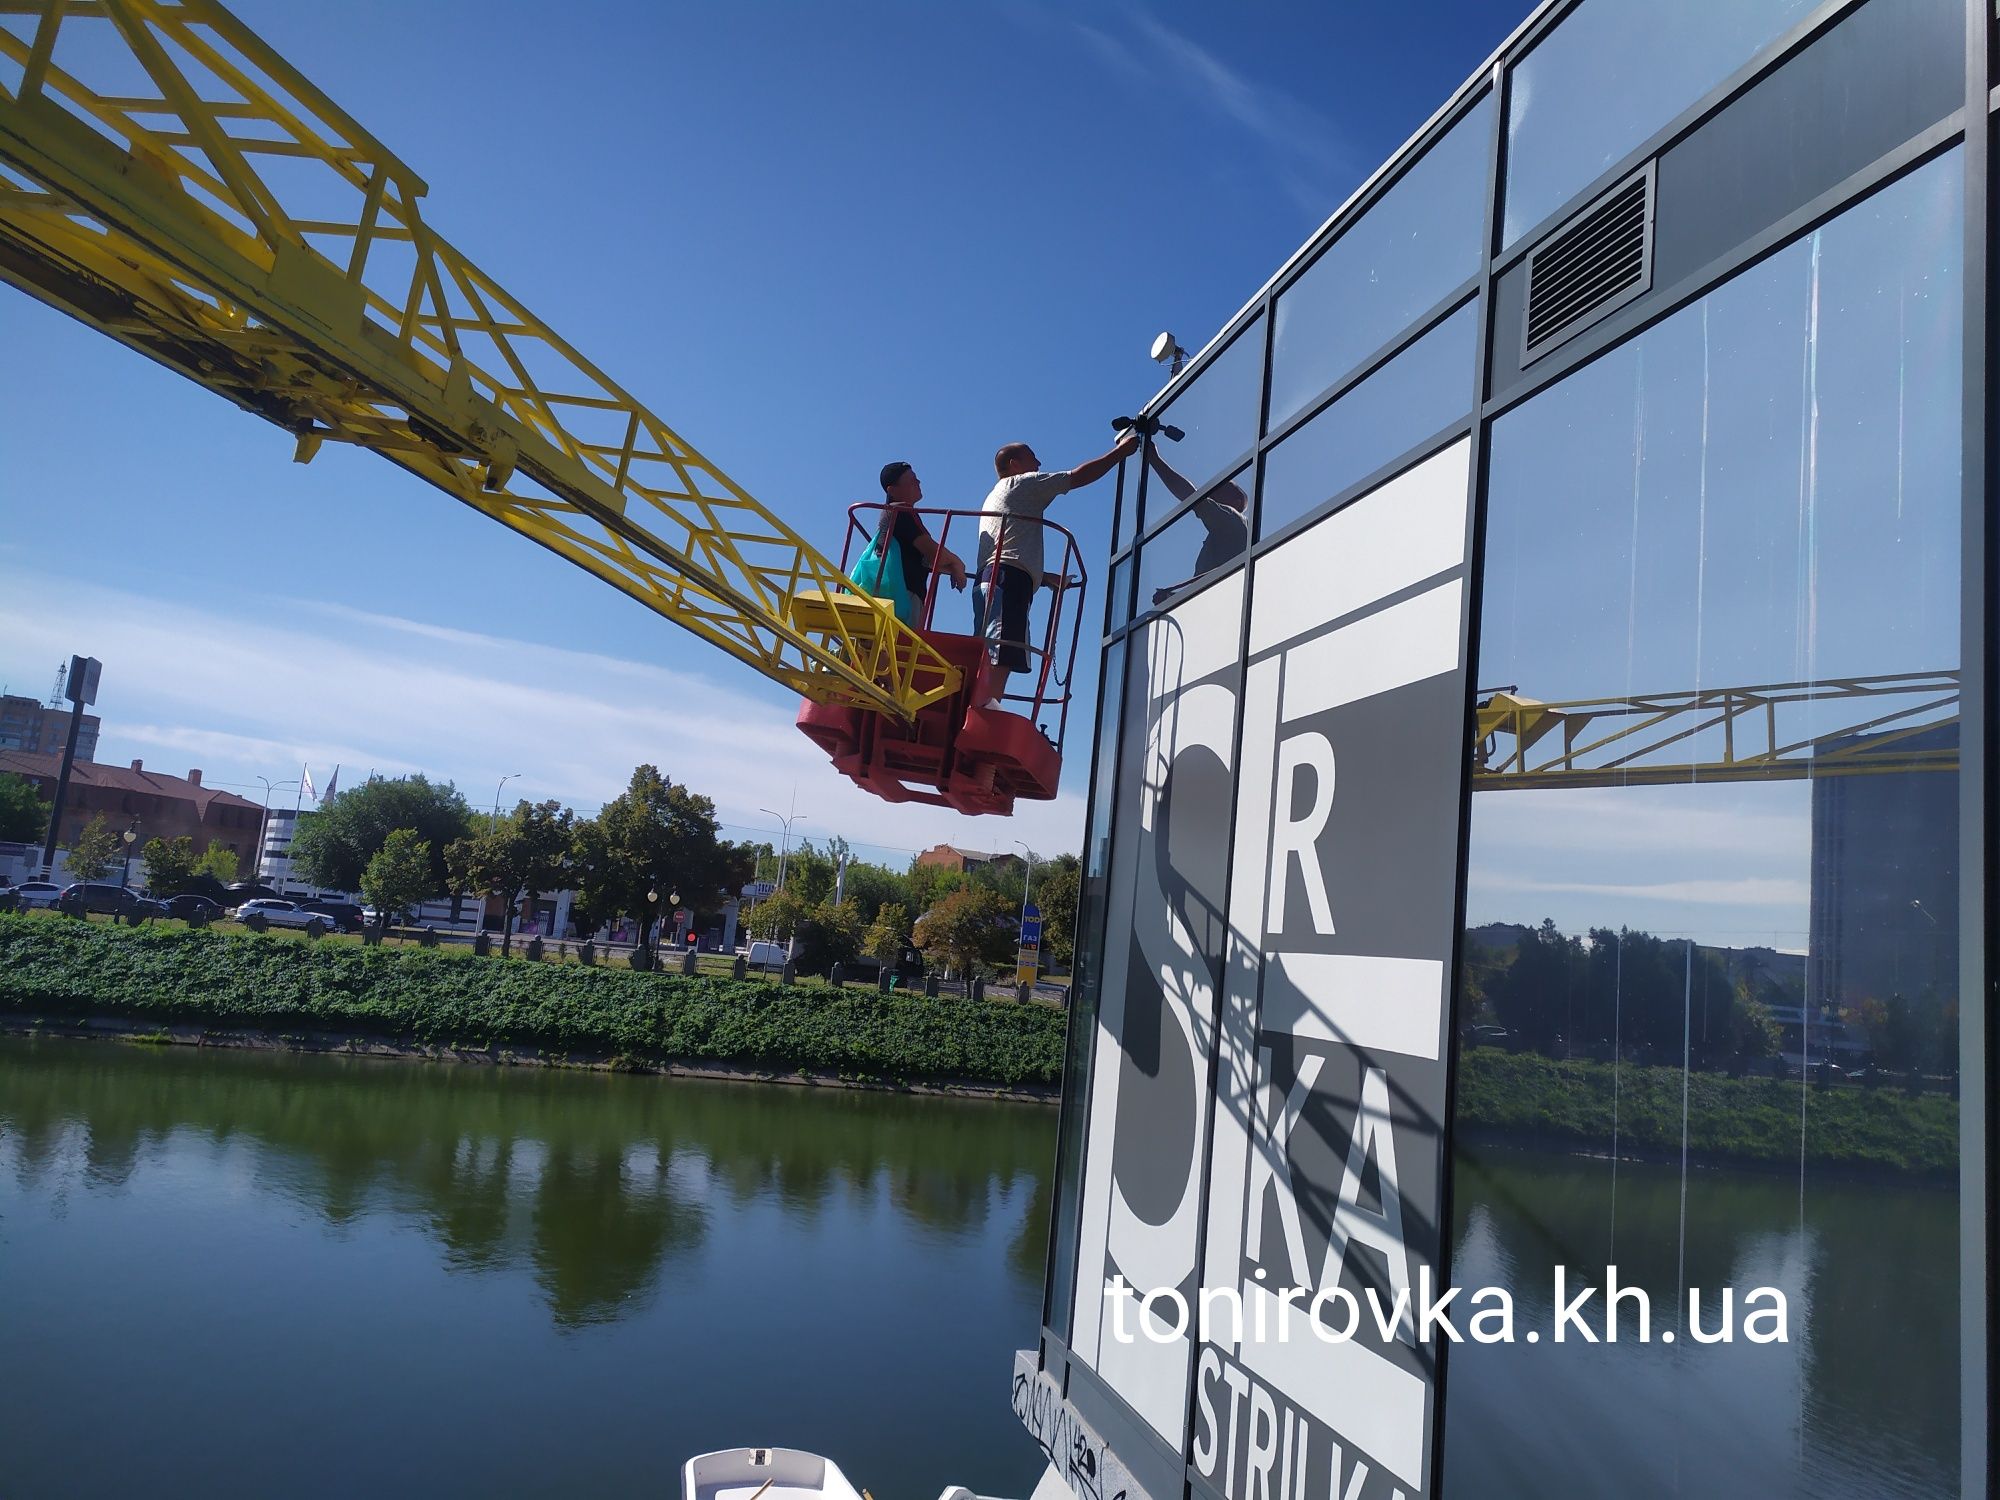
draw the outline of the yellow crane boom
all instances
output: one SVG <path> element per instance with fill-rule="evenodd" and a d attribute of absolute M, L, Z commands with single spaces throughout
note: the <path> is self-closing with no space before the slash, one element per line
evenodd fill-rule
<path fill-rule="evenodd" d="M 1517 689 L 1498 689 L 1482 699 L 1476 710 L 1473 785 L 1475 790 L 1684 784 L 1957 770 L 1959 761 L 1957 738 L 1933 732 L 1957 724 L 1961 685 L 1956 671 L 1940 671 L 1715 688 L 1556 702 L 1521 697 Z M 1697 741 L 1708 754 L 1688 758 Z"/>
<path fill-rule="evenodd" d="M 295 434 L 300 462 L 328 439 L 369 448 L 589 572 L 807 698 L 875 709 L 904 719 L 957 690 L 959 672 L 879 601 L 842 593 L 840 570 L 430 228 L 419 210 L 426 184 L 214 0 L 0 0 L 0 277 Z"/>

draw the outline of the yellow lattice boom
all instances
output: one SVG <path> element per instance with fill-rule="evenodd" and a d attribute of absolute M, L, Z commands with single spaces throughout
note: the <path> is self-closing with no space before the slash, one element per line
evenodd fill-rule
<path fill-rule="evenodd" d="M 0 277 L 294 433 L 303 462 L 327 439 L 369 448 L 584 569 L 804 696 L 909 716 L 957 688 L 958 672 L 880 601 L 847 593 L 838 569 L 432 230 L 419 210 L 426 184 L 220 5 L 203 0 L 0 0 Z"/>
<path fill-rule="evenodd" d="M 1835 776 L 1957 770 L 1959 759 L 1957 738 L 1935 732 L 1958 723 L 1960 686 L 1957 672 L 1943 671 L 1703 689 L 1557 702 L 1522 697 L 1517 689 L 1494 690 L 1476 706 L 1474 790 L 1620 786 L 1802 779 Z"/>

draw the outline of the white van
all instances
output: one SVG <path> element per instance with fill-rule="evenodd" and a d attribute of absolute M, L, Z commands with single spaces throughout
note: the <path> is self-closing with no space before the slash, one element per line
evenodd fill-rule
<path fill-rule="evenodd" d="M 754 968 L 768 967 L 773 969 L 782 968 L 787 960 L 786 945 L 775 941 L 761 940 L 751 942 L 743 952 L 750 966 Z"/>

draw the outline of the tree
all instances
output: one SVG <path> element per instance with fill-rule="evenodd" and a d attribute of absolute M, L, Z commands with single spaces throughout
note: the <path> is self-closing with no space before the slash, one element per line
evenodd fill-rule
<path fill-rule="evenodd" d="M 848 865 L 844 883 L 845 899 L 853 902 L 864 917 L 873 920 L 884 905 L 900 906 L 906 912 L 912 909 L 908 879 L 902 873 L 877 864 L 856 861 Z"/>
<path fill-rule="evenodd" d="M 374 776 L 336 796 L 326 807 L 301 819 L 291 847 L 294 866 L 303 877 L 326 889 L 357 890 L 363 872 L 394 830 L 414 830 L 429 849 L 432 868 L 431 893 L 443 892 L 450 886 L 443 853 L 453 841 L 466 836 L 472 829 L 472 815 L 463 796 L 451 783 L 434 783 L 421 774 L 395 779 Z"/>
<path fill-rule="evenodd" d="M 810 973 L 826 973 L 835 964 L 845 964 L 853 960 L 860 951 L 864 924 L 858 908 L 850 901 L 835 903 L 828 901 L 814 905 L 800 933 L 801 941 L 796 957 L 800 969 Z"/>
<path fill-rule="evenodd" d="M 28 778 L 8 773 L 0 773 L 0 842 L 38 843 L 47 833 L 50 804 L 42 799 L 36 783 Z"/>
<path fill-rule="evenodd" d="M 625 791 L 604 806 L 596 817 L 576 823 L 572 844 L 574 880 L 591 911 L 605 918 L 615 913 L 631 916 L 639 926 L 641 944 L 650 942 L 653 921 L 671 910 L 670 896 L 678 890 L 684 903 L 699 912 L 722 904 L 750 879 L 755 867 L 755 850 L 720 840 L 712 800 L 669 782 L 652 764 L 636 767 Z"/>
<path fill-rule="evenodd" d="M 393 830 L 362 874 L 360 888 L 368 903 L 387 917 L 401 917 L 435 891 L 430 847 L 414 829 Z"/>
<path fill-rule="evenodd" d="M 900 958 L 903 946 L 909 941 L 910 923 L 905 906 L 885 902 L 879 908 L 875 919 L 862 938 L 860 951 L 884 964 L 893 964 Z"/>
<path fill-rule="evenodd" d="M 759 902 L 748 916 L 745 925 L 750 936 L 758 940 L 783 941 L 791 937 L 810 912 L 811 906 L 788 887 Z"/>
<path fill-rule="evenodd" d="M 559 887 L 568 871 L 576 836 L 574 813 L 552 799 L 538 804 L 521 801 L 509 817 L 467 839 L 455 840 L 445 854 L 446 879 L 456 888 L 490 891 L 504 898 L 503 954 L 511 952 L 511 939 L 520 902 Z M 423 894 L 431 894 L 443 887 L 434 884 Z"/>
<path fill-rule="evenodd" d="M 68 847 L 68 870 L 75 879 L 86 882 L 100 880 L 107 874 L 117 860 L 121 844 L 119 836 L 110 829 L 103 814 L 99 814 L 86 825 Z"/>
<path fill-rule="evenodd" d="M 211 844 L 194 863 L 193 874 L 210 876 L 220 883 L 226 885 L 238 878 L 239 870 L 238 856 L 234 850 L 226 846 Z"/>
<path fill-rule="evenodd" d="M 1041 912 L 1042 928 L 1041 949 L 1046 958 L 1066 965 L 1074 961 L 1074 932 L 1080 893 L 1080 863 L 1076 856 L 1065 854 L 1040 867 L 1031 899 Z"/>
<path fill-rule="evenodd" d="M 913 863 L 907 877 L 911 909 L 921 915 L 953 891 L 964 888 L 971 883 L 965 874 L 940 865 L 925 865 Z"/>
<path fill-rule="evenodd" d="M 156 836 L 147 840 L 142 851 L 148 892 L 157 899 L 180 894 L 188 888 L 196 873 L 196 861 L 190 837 L 184 835 L 169 841 Z"/>
<path fill-rule="evenodd" d="M 913 944 L 947 963 L 960 974 L 969 976 L 982 965 L 1004 962 L 1014 945 L 1005 921 L 1010 914 L 1007 900 L 995 891 L 969 887 L 952 891 L 919 919 L 913 933 Z"/>

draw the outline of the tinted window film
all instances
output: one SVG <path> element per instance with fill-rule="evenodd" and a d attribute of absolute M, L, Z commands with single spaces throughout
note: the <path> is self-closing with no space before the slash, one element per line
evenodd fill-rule
<path fill-rule="evenodd" d="M 1577 1358 L 1516 1342 L 1453 1347 L 1445 1442 L 1446 1494 L 1510 1500 L 1546 1493 L 1549 1473 L 1575 1494 L 1953 1494 L 1959 1491 L 1957 978 L 1963 165 L 1956 151 L 1892 185 L 1506 415 L 1492 429 L 1456 1088 L 1453 1281 L 1508 1290 L 1519 1328 L 1550 1339 L 1559 1266 L 1568 1291 L 1597 1286 L 1589 1321 L 1601 1340 L 1609 1273 L 1646 1296 L 1649 1332 L 1628 1297 L 1618 1335 Z M 1784 1342 L 1750 1338 L 1749 1313 L 1783 1306 Z M 1733 1339 L 1715 1343 L 1730 1296 Z"/>
<path fill-rule="evenodd" d="M 1084 1088 L 1099 1002 L 1109 861 L 1111 808 L 1116 785 L 1116 754 L 1120 732 L 1125 646 L 1121 641 L 1105 651 L 1102 666 L 1096 781 L 1087 824 L 1074 935 L 1074 958 L 1065 1063 L 1066 1090 L 1059 1142 L 1054 1235 L 1044 1318 L 1048 1326 L 1067 1339 L 1073 1301 L 1082 1150 L 1087 1119 L 1087 1094 Z"/>
<path fill-rule="evenodd" d="M 1263 369 L 1263 325 L 1261 317 L 1242 332 L 1161 414 L 1162 421 L 1180 428 L 1185 435 L 1175 446 L 1178 467 L 1195 486 L 1207 484 L 1240 459 L 1256 442 Z M 1145 508 L 1153 517 L 1165 513 L 1162 498 L 1150 483 Z"/>
<path fill-rule="evenodd" d="M 1165 605 L 1174 596 L 1210 580 L 1240 562 L 1248 543 L 1248 498 L 1250 471 L 1248 467 L 1219 482 L 1141 546 L 1139 592 L 1135 607 L 1142 612 Z M 1154 480 L 1164 504 L 1176 489 L 1186 496 L 1193 490 L 1179 484 L 1170 468 Z M 1165 468 L 1167 457 L 1160 455 L 1151 461 Z"/>
<path fill-rule="evenodd" d="M 1271 534 L 1393 460 L 1471 410 L 1479 313 L 1476 301 L 1465 306 L 1277 445 L 1267 456 L 1258 524 L 1259 535 Z"/>
<path fill-rule="evenodd" d="M 1511 72 L 1503 243 L 1510 245 L 1690 106 L 1812 9 L 1815 0 L 1676 0 L 1583 0 Z"/>
<path fill-rule="evenodd" d="M 1276 300 L 1272 358 L 1271 425 L 1276 427 L 1478 271 L 1493 105 L 1489 97 L 1473 108 Z"/>

